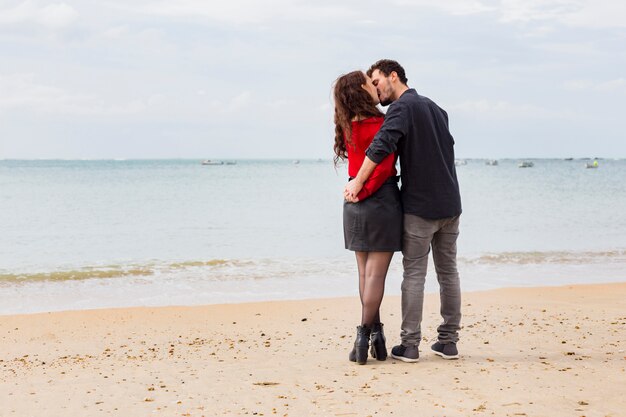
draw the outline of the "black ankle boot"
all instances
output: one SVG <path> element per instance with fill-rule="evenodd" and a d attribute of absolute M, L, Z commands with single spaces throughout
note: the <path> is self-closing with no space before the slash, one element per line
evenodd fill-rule
<path fill-rule="evenodd" d="M 349 354 L 349 361 L 354 362 L 356 362 L 356 342 L 354 346 L 353 347 L 353 348 Z"/>
<path fill-rule="evenodd" d="M 383 329 L 384 324 L 380 323 L 374 323 L 371 330 L 371 353 L 372 357 L 380 361 L 384 361 L 387 357 L 386 340 Z"/>
<path fill-rule="evenodd" d="M 370 336 L 371 332 L 371 328 L 366 325 L 357 326 L 357 332 L 356 339 L 354 345 L 354 351 L 355 353 L 354 358 L 357 363 L 362 365 L 366 363 L 368 355 Z"/>

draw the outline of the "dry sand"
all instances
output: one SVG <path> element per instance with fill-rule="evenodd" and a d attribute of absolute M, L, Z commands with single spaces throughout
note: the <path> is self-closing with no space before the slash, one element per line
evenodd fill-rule
<path fill-rule="evenodd" d="M 221 415 L 314 416 L 626 416 L 626 283 L 618 284 L 496 290 L 464 294 L 462 339 L 458 345 L 462 358 L 455 361 L 445 361 L 428 351 L 439 320 L 437 295 L 427 296 L 420 363 L 408 364 L 393 360 L 356 365 L 347 360 L 359 315 L 359 300 L 352 298 L 191 307 L 113 309 L 0 317 L 0 416 L 217 416 Z M 389 347 L 398 342 L 400 311 L 399 297 L 386 297 L 382 310 Z"/>

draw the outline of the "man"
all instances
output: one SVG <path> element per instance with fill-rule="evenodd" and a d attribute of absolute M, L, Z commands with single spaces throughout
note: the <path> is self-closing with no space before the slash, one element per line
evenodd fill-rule
<path fill-rule="evenodd" d="M 455 359 L 459 357 L 457 348 L 461 300 L 460 283 L 456 263 L 456 248 L 461 210 L 461 202 L 454 160 L 454 140 L 449 131 L 447 113 L 428 98 L 420 95 L 413 89 L 408 87 L 404 69 L 395 61 L 385 59 L 374 63 L 367 73 L 376 87 L 381 104 L 389 106 L 384 123 L 366 152 L 367 156 L 358 174 L 345 188 L 344 195 L 347 201 L 358 202 L 357 195 L 375 167 L 390 153 L 397 150 L 401 165 L 401 192 L 404 214 L 403 245 L 403 263 L 401 344 L 392 349 L 391 356 L 405 362 L 418 362 L 425 280 L 429 253 L 431 248 L 440 289 L 442 323 L 438 328 L 438 341 L 431 346 L 434 353 L 446 359 Z"/>

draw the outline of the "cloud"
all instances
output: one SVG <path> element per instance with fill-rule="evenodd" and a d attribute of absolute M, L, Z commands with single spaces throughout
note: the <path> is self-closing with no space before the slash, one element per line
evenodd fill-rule
<path fill-rule="evenodd" d="M 524 104 L 514 103 L 507 101 L 496 101 L 484 99 L 472 100 L 464 101 L 447 106 L 450 112 L 457 112 L 476 117 L 501 120 L 547 119 L 560 118 L 560 119 L 573 117 L 565 111 L 556 111 L 529 104 Z"/>
<path fill-rule="evenodd" d="M 287 97 L 263 97 L 253 90 L 243 90 L 231 96 L 215 91 L 208 92 L 202 88 L 188 91 L 174 90 L 169 94 L 153 93 L 145 93 L 136 98 L 129 94 L 111 96 L 108 91 L 90 91 L 86 94 L 75 92 L 65 88 L 40 82 L 35 74 L 30 73 L 12 74 L 0 74 L 0 116 L 11 113 L 15 114 L 81 116 L 103 117 L 113 120 L 131 116 L 138 119 L 160 121 L 206 121 L 209 115 L 219 115 L 221 122 L 240 120 L 244 113 L 249 122 L 266 119 L 278 111 L 285 113 L 298 112 L 295 99 Z"/>
<path fill-rule="evenodd" d="M 600 83 L 596 87 L 597 90 L 603 92 L 617 91 L 619 90 L 626 91 L 626 79 L 622 78 L 616 79 Z"/>
<path fill-rule="evenodd" d="M 469 15 L 489 12 L 493 12 L 497 10 L 496 6 L 486 4 L 486 2 L 482 1 L 454 0 L 441 1 L 435 0 L 396 0 L 391 3 L 399 6 L 406 7 L 429 7 L 438 9 L 453 15 Z"/>
<path fill-rule="evenodd" d="M 121 39 L 127 37 L 130 33 L 130 29 L 128 25 L 117 26 L 111 27 L 107 29 L 102 32 L 102 37 L 109 39 Z"/>
<path fill-rule="evenodd" d="M 213 99 L 210 103 L 211 109 L 218 111 L 225 115 L 231 114 L 238 115 L 245 111 L 253 109 L 255 114 L 259 115 L 265 112 L 271 112 L 285 110 L 289 111 L 295 109 L 296 99 L 280 97 L 279 98 L 267 97 L 262 100 L 258 99 L 253 91 L 247 90 L 221 101 Z M 206 95 L 205 90 L 199 90 L 196 94 L 201 97 Z"/>
<path fill-rule="evenodd" d="M 32 0 L 27 0 L 11 8 L 4 9 L 0 10 L 0 25 L 17 25 L 27 23 L 34 23 L 50 29 L 62 29 L 68 27 L 78 19 L 79 13 L 71 6 L 66 3 L 55 3 L 44 6 L 38 6 Z"/>
<path fill-rule="evenodd" d="M 579 92 L 584 91 L 588 91 L 600 93 L 608 93 L 615 92 L 626 93 L 626 79 L 621 77 L 616 79 L 605 81 L 579 80 L 572 80 L 565 82 L 563 86 L 566 90 Z"/>
<path fill-rule="evenodd" d="M 287 98 L 277 98 L 279 99 L 274 99 L 270 100 L 267 102 L 267 106 L 273 109 L 278 110 L 288 108 L 293 108 L 297 106 L 297 102 L 295 99 Z"/>
<path fill-rule="evenodd" d="M 451 15 L 466 15 L 487 14 L 495 16 L 496 20 L 502 23 L 518 23 L 522 24 L 535 23 L 540 23 L 544 26 L 539 32 L 530 30 L 536 35 L 543 31 L 551 31 L 547 25 L 556 24 L 577 27 L 600 28 L 626 27 L 626 3 L 621 0 L 502 0 L 495 1 L 481 0 L 468 1 L 462 0 L 450 0 L 446 1 L 432 0 L 395 0 L 394 4 L 412 8 L 428 7 L 440 10 Z"/>
<path fill-rule="evenodd" d="M 334 107 L 329 102 L 325 102 L 325 103 L 320 104 L 314 108 L 316 111 L 323 114 L 332 116 L 334 112 Z"/>
<path fill-rule="evenodd" d="M 574 27 L 603 28 L 626 27 L 626 3 L 620 0 L 503 0 L 498 8 L 499 20 L 504 23 L 518 23 L 541 22 L 556 23 Z"/>
<path fill-rule="evenodd" d="M 276 138 L 278 132 L 298 131 L 304 143 L 316 143 L 318 137 L 332 134 L 331 82 L 343 71 L 366 67 L 380 57 L 393 57 L 405 65 L 412 86 L 441 102 L 455 121 L 458 114 L 467 130 L 488 131 L 494 123 L 518 136 L 532 127 L 559 126 L 564 138 L 579 133 L 589 120 L 601 120 L 605 137 L 623 131 L 623 120 L 618 113 L 625 101 L 624 55 L 621 51 L 623 7 L 616 1 L 560 0 L 392 0 L 384 5 L 370 1 L 238 0 L 211 2 L 204 0 L 89 0 L 0 0 L 0 137 L 12 130 L 28 137 L 23 120 L 38 120 L 38 131 L 72 135 L 57 126 L 56 119 L 86 121 L 91 127 L 101 123 L 103 135 L 124 124 L 141 126 L 146 135 L 162 135 L 163 125 L 182 133 L 228 131 L 233 125 L 262 137 Z M 112 141 L 110 147 L 123 147 L 125 143 Z M 283 155 L 284 147 L 275 147 L 276 155 Z"/>
<path fill-rule="evenodd" d="M 153 95 L 145 99 L 135 99 L 120 103 L 107 103 L 97 96 L 72 93 L 62 88 L 39 83 L 35 79 L 34 74 L 16 74 L 6 75 L 0 74 L 0 113 L 16 110 L 29 113 L 41 113 L 52 114 L 110 116 L 131 115 L 145 112 L 149 107 L 163 105 L 166 101 L 158 95 Z"/>
<path fill-rule="evenodd" d="M 368 16 L 363 12 L 362 7 L 351 7 L 345 4 L 339 5 L 333 2 L 318 2 L 314 5 L 296 2 L 292 0 L 270 0 L 261 2 L 254 0 L 234 0 L 223 2 L 209 2 L 202 0 L 194 0 L 126 2 L 115 0 L 108 3 L 111 7 L 140 14 L 156 15 L 174 18 L 197 18 L 233 24 L 263 23 L 275 20 L 320 21 L 347 19 L 357 19 L 360 15 L 362 19 L 367 20 Z M 359 4 L 354 2 L 355 6 Z"/>
<path fill-rule="evenodd" d="M 34 80 L 34 74 L 14 74 L 12 75 L 0 75 L 0 110 L 5 109 L 27 108 L 32 107 L 42 109 L 47 107 L 51 109 L 68 102 L 75 101 L 80 101 L 82 97 L 68 95 L 64 90 L 56 87 L 38 84 Z"/>
<path fill-rule="evenodd" d="M 580 6 L 577 10 L 560 17 L 560 20 L 567 25 L 578 27 L 599 28 L 605 28 L 609 27 L 622 28 L 626 27 L 626 3 L 620 0 L 598 0 L 594 1 L 587 1 L 581 2 Z"/>
<path fill-rule="evenodd" d="M 234 111 L 241 110 L 248 106 L 251 102 L 252 98 L 252 93 L 248 91 L 245 91 L 232 98 L 229 102 L 227 107 L 230 111 Z"/>
<path fill-rule="evenodd" d="M 561 17 L 578 9 L 580 3 L 569 0 L 502 0 L 499 10 L 499 20 L 504 23 L 515 22 L 548 21 L 555 21 L 560 19 Z"/>

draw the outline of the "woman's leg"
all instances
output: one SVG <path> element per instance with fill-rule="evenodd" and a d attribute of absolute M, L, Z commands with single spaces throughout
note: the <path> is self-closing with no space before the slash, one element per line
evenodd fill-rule
<path fill-rule="evenodd" d="M 360 289 L 362 308 L 362 324 L 370 327 L 375 323 L 380 323 L 379 309 L 383 298 L 386 275 L 394 252 L 369 252 L 362 258 L 365 264 L 364 273 L 362 274 L 363 269 L 359 264 Z M 359 256 L 357 253 L 357 263 L 359 263 Z M 361 281 L 363 281 L 363 285 L 361 287 Z M 364 275 L 362 280 L 361 275 Z"/>
<path fill-rule="evenodd" d="M 356 251 L 355 253 L 356 257 L 358 270 L 359 280 L 359 294 L 361 303 L 363 309 L 363 297 L 365 282 L 365 278 L 366 266 L 369 252 Z"/>
<path fill-rule="evenodd" d="M 357 263 L 359 279 L 359 294 L 363 311 L 363 298 L 365 282 L 365 275 L 368 252 L 355 252 Z M 363 330 L 360 325 L 357 329 L 357 338 L 355 341 L 354 346 L 349 355 L 349 360 L 353 362 L 358 362 L 361 364 L 365 363 L 367 356 L 367 346 L 359 346 L 360 350 L 357 358 L 357 345 L 359 341 L 359 332 Z M 366 343 L 362 339 L 360 343 Z"/>

